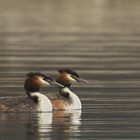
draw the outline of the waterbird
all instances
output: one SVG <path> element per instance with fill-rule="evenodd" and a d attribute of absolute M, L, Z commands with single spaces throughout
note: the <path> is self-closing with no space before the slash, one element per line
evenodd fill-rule
<path fill-rule="evenodd" d="M 31 72 L 27 74 L 26 77 L 24 85 L 24 90 L 25 88 L 26 93 L 24 96 L 10 97 L 0 97 L 0 112 L 46 112 L 51 111 L 53 110 L 52 105 L 52 104 L 48 98 L 48 97 L 39 92 L 41 86 L 53 85 L 57 86 L 61 86 L 61 85 L 54 81 L 48 76 L 44 75 L 43 73 L 37 72 Z"/>
<path fill-rule="evenodd" d="M 48 96 L 52 103 L 54 111 L 55 110 L 59 110 L 76 109 L 82 109 L 82 105 L 80 100 L 78 96 L 73 92 L 70 89 L 71 84 L 77 82 L 82 82 L 86 83 L 89 82 L 85 80 L 81 78 L 80 78 L 79 74 L 75 71 L 71 69 L 67 69 L 63 68 L 65 69 L 59 69 L 58 71 L 58 75 L 56 81 L 57 82 L 64 86 L 65 87 L 59 87 L 59 91 L 57 95 L 55 96 L 54 96 L 50 94 L 47 94 L 50 96 Z"/>

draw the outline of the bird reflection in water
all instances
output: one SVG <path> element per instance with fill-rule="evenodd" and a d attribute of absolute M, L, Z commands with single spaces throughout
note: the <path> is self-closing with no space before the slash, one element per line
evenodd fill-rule
<path fill-rule="evenodd" d="M 50 140 L 50 138 L 49 138 L 51 134 L 52 130 L 52 112 L 44 112 L 42 113 L 34 113 L 30 114 L 31 116 L 30 115 L 30 120 L 27 122 L 26 129 L 27 136 L 31 136 L 34 137 L 39 140 L 44 140 L 44 137 L 48 137 L 48 139 L 46 140 Z"/>
<path fill-rule="evenodd" d="M 62 111 L 55 111 L 52 113 L 36 113 L 33 115 L 32 116 L 32 131 L 31 133 L 35 135 L 40 140 L 44 140 L 47 136 L 48 140 L 60 139 L 63 140 L 71 140 L 72 137 L 76 137 L 75 138 L 80 135 L 80 131 L 79 128 L 81 125 L 81 110 L 64 110 Z"/>
<path fill-rule="evenodd" d="M 37 127 L 35 128 L 37 128 L 39 140 L 44 140 L 44 136 L 50 136 L 50 134 L 52 131 L 52 112 L 48 112 L 50 113 L 38 113 L 36 114 L 37 120 Z"/>
<path fill-rule="evenodd" d="M 63 111 L 54 111 L 53 115 L 52 128 L 53 129 L 52 132 L 52 138 L 54 139 L 58 138 L 62 140 L 71 140 L 71 138 L 75 137 L 75 138 L 80 134 L 79 131 L 80 131 L 79 128 L 81 125 L 81 110 L 67 110 Z"/>
<path fill-rule="evenodd" d="M 51 131 L 50 127 L 51 129 L 52 121 L 52 113 L 51 112 L 49 113 L 37 113 L 38 124 L 39 128 L 39 130 L 38 128 L 39 132 L 50 132 Z"/>

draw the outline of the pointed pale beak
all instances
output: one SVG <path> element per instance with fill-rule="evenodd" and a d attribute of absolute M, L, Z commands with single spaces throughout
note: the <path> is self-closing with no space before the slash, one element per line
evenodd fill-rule
<path fill-rule="evenodd" d="M 82 83 L 88 83 L 88 81 L 84 79 L 80 78 L 77 80 Z"/>
<path fill-rule="evenodd" d="M 58 87 L 64 88 L 62 87 L 65 87 L 61 84 L 55 81 L 51 81 L 50 83 L 49 81 L 50 85 L 52 85 Z"/>
<path fill-rule="evenodd" d="M 82 83 L 88 83 L 88 81 L 82 78 L 78 77 L 75 77 L 74 75 L 74 79 L 79 82 Z"/>

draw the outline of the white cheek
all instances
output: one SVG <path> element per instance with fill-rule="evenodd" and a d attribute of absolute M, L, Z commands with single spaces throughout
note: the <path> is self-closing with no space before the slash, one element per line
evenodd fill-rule
<path fill-rule="evenodd" d="M 67 78 L 72 82 L 76 82 L 76 80 L 74 78 L 73 79 L 69 73 L 67 76 Z"/>
<path fill-rule="evenodd" d="M 51 85 L 49 83 L 41 78 L 39 78 L 40 81 L 42 85 Z"/>

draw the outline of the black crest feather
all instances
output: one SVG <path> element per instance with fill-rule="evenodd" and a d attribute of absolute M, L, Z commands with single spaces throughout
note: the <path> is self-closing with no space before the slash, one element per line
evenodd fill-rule
<path fill-rule="evenodd" d="M 77 77 L 79 77 L 78 73 L 75 71 L 71 69 L 59 69 L 58 72 L 61 73 L 65 72 L 69 74 L 73 75 Z"/>
<path fill-rule="evenodd" d="M 41 76 L 45 78 L 43 79 L 48 79 L 52 81 L 54 80 L 48 76 L 45 75 L 45 74 L 38 72 L 30 72 L 26 74 L 26 76 L 31 77 L 37 76 Z"/>

